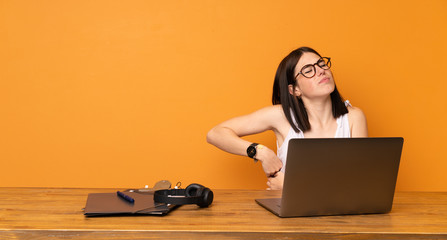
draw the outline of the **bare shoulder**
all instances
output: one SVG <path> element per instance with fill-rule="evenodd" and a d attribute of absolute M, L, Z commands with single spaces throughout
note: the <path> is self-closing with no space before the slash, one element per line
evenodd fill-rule
<path fill-rule="evenodd" d="M 360 108 L 352 106 L 348 106 L 348 115 L 350 119 L 357 120 L 366 120 L 365 114 L 363 112 Z"/>
<path fill-rule="evenodd" d="M 367 126 L 366 117 L 362 110 L 360 108 L 349 106 L 348 109 L 349 113 L 348 114 L 348 118 L 350 123 L 351 135 L 353 137 L 367 137 L 368 135 L 368 131 Z"/>

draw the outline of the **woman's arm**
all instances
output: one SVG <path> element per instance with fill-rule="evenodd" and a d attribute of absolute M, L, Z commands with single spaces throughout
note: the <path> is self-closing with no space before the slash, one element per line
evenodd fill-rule
<path fill-rule="evenodd" d="M 251 143 L 241 138 L 243 136 L 255 134 L 263 132 L 267 130 L 274 130 L 279 117 L 281 117 L 281 106 L 270 106 L 272 107 L 267 107 L 250 114 L 230 119 L 218 125 L 209 131 L 207 135 L 207 139 L 208 143 L 212 144 L 221 149 L 227 152 L 238 155 L 247 156 L 246 150 Z M 277 172 L 282 168 L 282 163 L 273 151 L 264 146 L 263 148 L 258 148 L 255 158 L 261 162 L 265 173 L 268 176 L 272 175 Z"/>

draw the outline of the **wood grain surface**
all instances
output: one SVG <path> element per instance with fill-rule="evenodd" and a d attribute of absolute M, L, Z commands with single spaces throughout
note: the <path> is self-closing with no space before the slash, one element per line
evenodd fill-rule
<path fill-rule="evenodd" d="M 385 214 L 284 218 L 279 218 L 255 203 L 254 199 L 261 198 L 278 197 L 280 192 L 257 190 L 214 190 L 215 198 L 210 208 L 200 208 L 195 205 L 182 206 L 165 216 L 130 216 L 85 218 L 82 210 L 85 205 L 88 193 L 101 192 L 113 192 L 120 189 L 64 189 L 42 188 L 0 188 L 0 239 L 175 239 L 179 238 L 230 239 L 289 239 L 293 238 L 306 239 L 447 239 L 447 192 L 396 192 L 392 212 Z"/>

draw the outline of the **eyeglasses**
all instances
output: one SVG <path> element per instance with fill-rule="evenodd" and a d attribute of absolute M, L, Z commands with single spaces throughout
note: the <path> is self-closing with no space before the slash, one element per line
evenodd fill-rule
<path fill-rule="evenodd" d="M 312 64 L 308 64 L 304 66 L 301 70 L 295 77 L 296 79 L 300 74 L 307 78 L 311 78 L 316 75 L 316 70 L 315 65 L 317 65 L 322 69 L 326 70 L 330 68 L 331 66 L 331 62 L 329 57 L 321 57 L 316 63 Z"/>

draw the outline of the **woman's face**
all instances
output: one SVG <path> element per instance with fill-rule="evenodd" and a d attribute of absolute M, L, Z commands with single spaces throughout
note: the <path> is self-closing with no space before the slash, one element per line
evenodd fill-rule
<path fill-rule="evenodd" d="M 289 89 L 290 93 L 300 97 L 310 99 L 315 98 L 326 97 L 330 95 L 335 89 L 335 85 L 332 74 L 330 69 L 324 69 L 320 67 L 324 64 L 316 64 L 321 58 L 317 55 L 313 53 L 304 53 L 301 57 L 297 64 L 295 68 L 295 74 L 297 83 L 294 88 L 289 84 Z M 309 78 L 304 76 L 305 75 L 309 76 L 313 74 L 313 68 L 308 65 L 314 65 L 315 75 Z"/>

